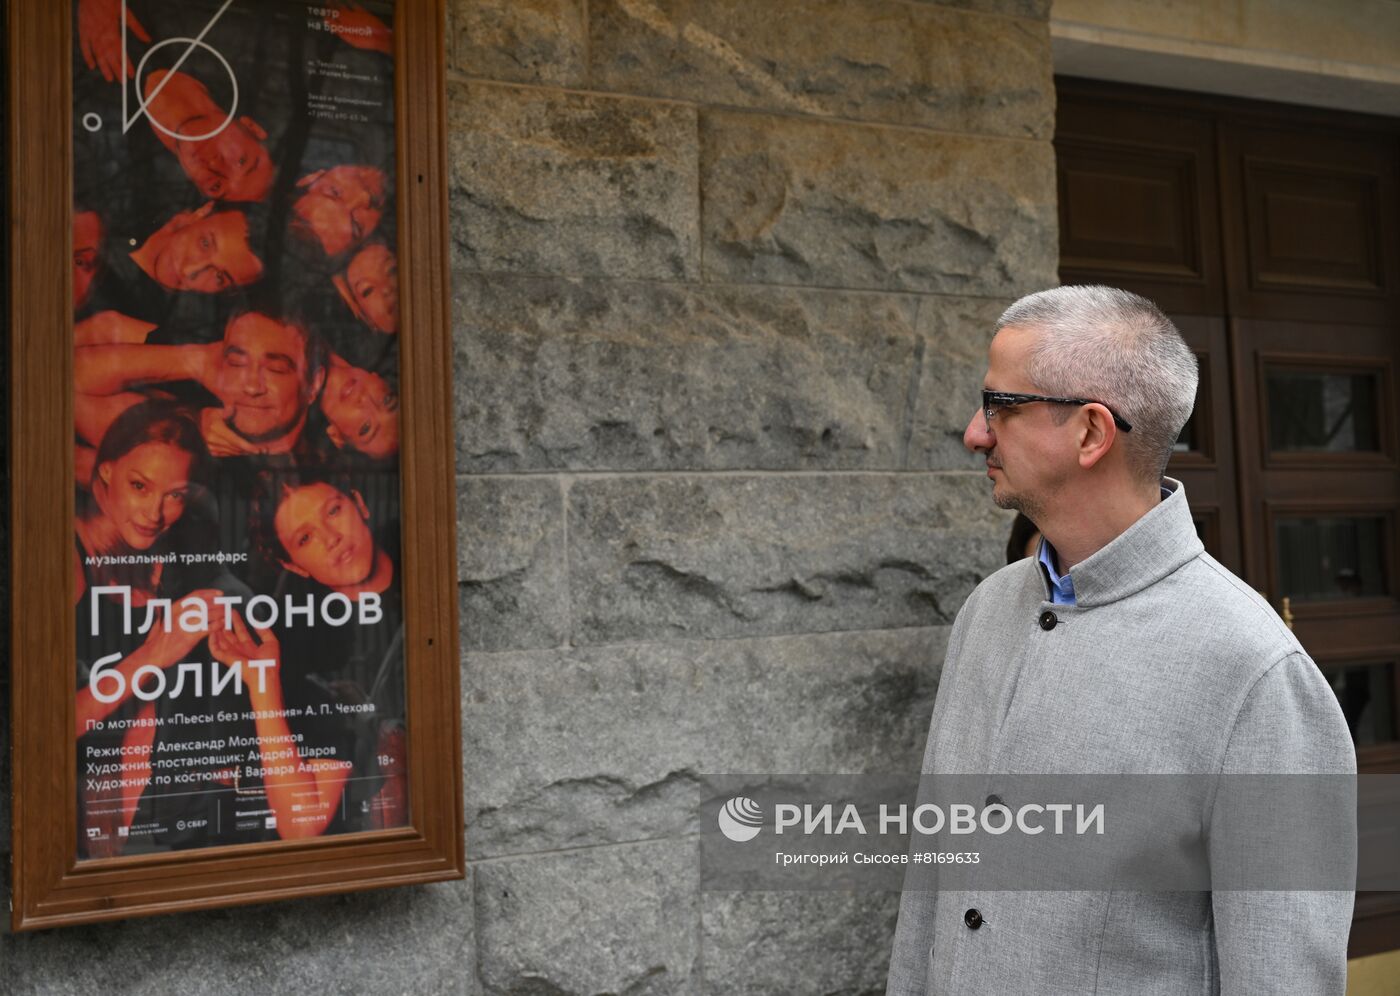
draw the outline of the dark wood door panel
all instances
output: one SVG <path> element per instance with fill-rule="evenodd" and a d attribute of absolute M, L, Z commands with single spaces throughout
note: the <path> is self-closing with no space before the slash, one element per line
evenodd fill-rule
<path fill-rule="evenodd" d="M 1400 149 L 1394 136 L 1293 129 L 1280 125 L 1228 123 L 1221 128 L 1220 153 L 1224 202 L 1241 208 L 1225 212 L 1223 219 L 1229 312 L 1240 317 L 1363 323 L 1385 322 L 1400 317 L 1400 248 L 1393 235 L 1400 167 Z"/>
<path fill-rule="evenodd" d="M 1152 114 L 1063 93 L 1057 115 L 1057 149 L 1062 280 L 1067 283 L 1105 282 L 1143 294 L 1171 313 L 1218 314 L 1222 311 L 1224 283 L 1220 252 L 1214 124 L 1207 118 L 1175 113 Z"/>

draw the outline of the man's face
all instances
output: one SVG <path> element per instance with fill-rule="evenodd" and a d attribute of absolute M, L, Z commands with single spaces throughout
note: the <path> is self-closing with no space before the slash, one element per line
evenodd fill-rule
<path fill-rule="evenodd" d="M 101 487 L 97 492 L 100 507 L 127 545 L 134 550 L 148 550 L 182 515 L 186 507 L 192 458 L 190 453 L 169 443 L 149 442 L 135 447 L 125 454 L 96 468 Z"/>
<path fill-rule="evenodd" d="M 340 362 L 333 362 L 328 370 L 324 389 L 321 394 L 321 408 L 328 421 L 327 433 L 335 445 L 342 447 L 348 446 L 372 458 L 388 458 L 399 451 L 399 406 L 397 396 L 381 376 Z"/>
<path fill-rule="evenodd" d="M 230 123 L 217 136 L 199 141 L 177 140 L 176 154 L 184 171 L 206 198 L 233 201 L 257 201 L 265 198 L 274 178 L 274 165 L 262 141 L 265 135 L 248 117 Z M 220 111 L 217 117 L 196 119 L 182 126 L 182 133 L 206 133 L 224 119 Z"/>
<path fill-rule="evenodd" d="M 336 278 L 335 284 L 342 297 L 357 317 L 379 332 L 392 335 L 398 331 L 398 287 L 396 258 L 387 246 L 377 243 L 362 248 L 351 260 L 344 274 Z"/>
<path fill-rule="evenodd" d="M 313 233 L 327 255 L 335 256 L 359 244 L 376 229 L 381 218 L 385 187 L 384 173 L 372 167 L 343 165 L 308 176 L 298 183 L 306 190 L 293 204 L 293 213 Z"/>
<path fill-rule="evenodd" d="M 240 211 L 226 211 L 193 218 L 187 223 L 170 231 L 151 236 L 153 241 L 158 239 L 152 264 L 152 275 L 157 282 L 169 289 L 216 293 L 252 283 L 262 274 L 262 263 L 249 247 L 247 220 Z"/>
<path fill-rule="evenodd" d="M 993 500 L 999 507 L 1018 510 L 1037 522 L 1046 507 L 1051 504 L 1076 465 L 1073 450 L 1073 424 L 1055 425 L 1052 404 L 1034 403 L 1000 409 L 988 430 L 982 410 L 978 407 L 964 430 L 964 444 L 969 450 L 985 454 L 989 477 L 994 481 Z M 989 365 L 983 384 L 986 389 L 1013 393 L 1040 393 L 1025 374 L 1029 352 L 1039 334 L 1036 330 L 1012 326 L 1002 329 L 994 338 L 989 351 Z"/>
<path fill-rule="evenodd" d="M 253 442 L 275 438 L 288 432 L 302 419 L 318 384 L 308 385 L 305 336 L 296 328 L 259 313 L 248 313 L 232 321 L 226 329 L 214 391 L 222 402 L 228 422 L 240 435 Z"/>
<path fill-rule="evenodd" d="M 347 587 L 366 581 L 374 568 L 377 550 L 368 525 L 368 511 L 358 492 L 347 494 L 328 484 L 317 483 L 293 489 L 284 494 L 275 515 L 274 524 L 277 535 L 288 557 L 283 566 L 297 574 L 311 578 L 329 587 Z"/>
<path fill-rule="evenodd" d="M 75 310 L 81 307 L 86 300 L 98 267 L 100 246 L 102 235 L 102 225 L 99 215 L 94 211 L 85 211 L 74 214 L 73 251 L 73 281 Z"/>

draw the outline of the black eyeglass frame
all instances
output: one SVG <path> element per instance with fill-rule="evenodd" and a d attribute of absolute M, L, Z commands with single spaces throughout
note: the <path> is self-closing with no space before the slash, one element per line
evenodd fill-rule
<path fill-rule="evenodd" d="M 1132 425 L 1122 418 L 1104 403 L 1089 399 L 1056 397 L 1028 394 L 983 390 L 981 394 L 982 398 L 982 408 L 988 431 L 992 431 L 991 421 L 995 413 L 990 408 L 994 404 L 1000 408 L 1035 402 L 1042 402 L 1079 405 L 1099 404 L 1109 411 L 1117 427 L 1124 432 L 1131 431 Z"/>

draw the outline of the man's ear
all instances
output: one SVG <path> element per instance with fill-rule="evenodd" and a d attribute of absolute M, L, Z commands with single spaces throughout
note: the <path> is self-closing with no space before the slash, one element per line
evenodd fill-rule
<path fill-rule="evenodd" d="M 368 521 L 369 515 L 367 507 L 359 491 L 352 489 L 351 496 L 355 503 L 362 517 Z"/>
<path fill-rule="evenodd" d="M 308 187 L 314 183 L 325 174 L 326 170 L 318 170 L 299 179 L 296 183 L 296 187 L 301 188 Z"/>
<path fill-rule="evenodd" d="M 1079 461 L 1082 468 L 1090 469 L 1108 454 L 1116 438 L 1117 428 L 1107 408 L 1100 404 L 1084 405 L 1081 411 L 1085 417 L 1078 434 Z"/>
<path fill-rule="evenodd" d="M 279 560 L 278 562 L 285 570 L 305 578 L 310 578 L 309 572 L 289 561 Z"/>
<path fill-rule="evenodd" d="M 240 123 L 252 134 L 260 141 L 265 141 L 268 136 L 266 131 L 255 121 L 250 117 L 245 115 L 239 118 Z"/>

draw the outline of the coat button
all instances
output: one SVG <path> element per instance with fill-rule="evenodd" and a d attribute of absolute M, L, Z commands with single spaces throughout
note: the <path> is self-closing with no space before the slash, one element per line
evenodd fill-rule
<path fill-rule="evenodd" d="M 1039 617 L 1039 624 L 1042 629 L 1048 631 L 1053 629 L 1056 625 L 1058 620 L 1054 612 L 1046 609 Z"/>
<path fill-rule="evenodd" d="M 966 911 L 964 919 L 967 927 L 974 930 L 978 929 L 983 924 L 982 916 L 977 909 L 971 908 Z"/>
<path fill-rule="evenodd" d="M 984 803 L 984 806 L 1003 805 L 1003 799 L 998 795 L 994 793 L 987 796 Z"/>

